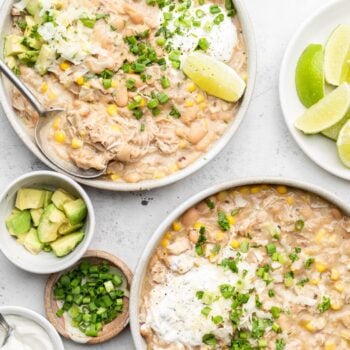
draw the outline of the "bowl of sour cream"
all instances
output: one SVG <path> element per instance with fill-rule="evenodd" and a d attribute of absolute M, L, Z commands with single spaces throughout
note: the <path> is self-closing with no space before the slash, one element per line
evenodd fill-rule
<path fill-rule="evenodd" d="M 64 346 L 60 337 L 53 326 L 41 315 L 31 310 L 21 307 L 9 306 L 0 307 L 0 312 L 4 317 L 7 322 L 13 329 L 10 337 L 6 343 L 1 349 L 4 350 L 64 350 Z M 0 326 L 0 345 L 5 337 L 5 330 Z"/>

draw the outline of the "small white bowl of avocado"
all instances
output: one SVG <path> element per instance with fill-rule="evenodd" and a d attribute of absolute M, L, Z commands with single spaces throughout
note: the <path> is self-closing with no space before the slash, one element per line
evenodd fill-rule
<path fill-rule="evenodd" d="M 92 203 L 84 189 L 73 180 L 64 175 L 49 171 L 39 171 L 26 174 L 12 182 L 5 190 L 0 198 L 0 249 L 9 260 L 21 269 L 38 274 L 47 274 L 61 271 L 71 266 L 83 256 L 93 237 L 95 226 L 95 217 Z"/>

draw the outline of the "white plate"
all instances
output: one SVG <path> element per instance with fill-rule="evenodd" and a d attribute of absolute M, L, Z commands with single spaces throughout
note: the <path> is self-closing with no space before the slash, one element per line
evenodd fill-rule
<path fill-rule="evenodd" d="M 208 152 L 204 154 L 193 163 L 186 168 L 162 179 L 152 180 L 148 180 L 137 183 L 121 183 L 97 179 L 93 180 L 84 180 L 77 178 L 73 178 L 77 181 L 86 185 L 106 190 L 117 191 L 133 191 L 148 190 L 154 188 L 161 187 L 178 181 L 196 172 L 214 158 L 226 145 L 237 130 L 248 108 L 249 103 L 251 99 L 255 82 L 256 72 L 256 46 L 253 28 L 244 4 L 244 0 L 233 0 L 236 7 L 241 24 L 244 37 L 246 42 L 248 58 L 248 77 L 247 88 L 240 108 L 234 120 L 231 122 L 223 136 L 212 146 Z M 57 171 L 62 172 L 45 157 L 36 145 L 35 141 L 18 117 L 13 109 L 9 93 L 9 84 L 5 83 L 4 79 L 0 74 L 0 102 L 9 121 L 19 137 L 23 141 L 30 151 L 49 167 Z M 0 10 L 0 55 L 2 55 L 3 39 L 10 25 L 10 11 L 14 0 L 3 0 L 3 4 Z"/>
<path fill-rule="evenodd" d="M 319 10 L 309 18 L 291 40 L 284 57 L 281 69 L 279 86 L 280 100 L 286 123 L 293 137 L 302 150 L 316 163 L 321 167 L 331 173 L 346 180 L 350 180 L 350 170 L 343 165 L 339 159 L 335 142 L 321 135 L 305 135 L 294 127 L 294 122 L 305 110 L 298 97 L 295 85 L 295 70 L 299 57 L 307 46 L 312 43 L 319 43 L 324 45 L 332 32 L 340 24 L 350 24 L 350 0 L 334 0 Z"/>

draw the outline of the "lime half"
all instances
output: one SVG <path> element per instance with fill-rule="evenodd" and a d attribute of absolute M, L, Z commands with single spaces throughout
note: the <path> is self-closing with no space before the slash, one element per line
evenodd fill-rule
<path fill-rule="evenodd" d="M 209 94 L 230 102 L 236 102 L 241 98 L 245 90 L 246 85 L 244 81 L 236 72 L 236 71 L 224 63 L 199 52 L 194 52 L 187 57 L 182 68 L 185 74 L 202 89 Z"/>
<path fill-rule="evenodd" d="M 324 61 L 324 55 L 323 46 L 319 44 L 310 44 L 303 52 L 299 59 L 296 70 L 296 87 L 299 98 L 305 107 L 310 107 L 324 97 L 325 92 L 324 69 L 323 63 Z"/>
<path fill-rule="evenodd" d="M 322 134 L 327 137 L 335 141 L 337 141 L 339 134 L 344 125 L 350 118 L 350 112 L 348 111 L 344 118 L 337 123 L 331 127 L 322 131 Z"/>
<path fill-rule="evenodd" d="M 338 137 L 337 146 L 339 156 L 341 160 L 345 166 L 350 168 L 350 120 L 345 123 L 345 124 L 341 130 Z"/>
<path fill-rule="evenodd" d="M 343 119 L 348 111 L 350 106 L 350 86 L 346 83 L 344 83 L 327 95 L 321 100 L 307 110 L 306 110 L 304 114 L 296 120 L 295 127 L 307 134 L 313 134 L 318 133 L 334 125 Z"/>
<path fill-rule="evenodd" d="M 342 83 L 347 80 L 349 72 L 349 64 L 348 62 L 350 58 L 350 25 L 339 25 L 334 31 L 329 38 L 325 48 L 325 61 L 324 65 L 325 69 L 325 77 L 327 82 L 332 85 L 338 86 Z"/>

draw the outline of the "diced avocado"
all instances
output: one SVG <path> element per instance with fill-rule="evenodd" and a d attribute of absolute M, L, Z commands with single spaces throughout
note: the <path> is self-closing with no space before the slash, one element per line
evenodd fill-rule
<path fill-rule="evenodd" d="M 35 209 L 42 208 L 44 203 L 45 193 L 45 191 L 43 190 L 31 188 L 21 188 L 17 193 L 15 206 L 20 210 L 29 209 Z"/>
<path fill-rule="evenodd" d="M 5 58 L 5 62 L 10 69 L 13 70 L 16 66 L 17 68 L 17 62 L 16 58 L 12 56 L 9 56 Z"/>
<path fill-rule="evenodd" d="M 9 35 L 5 37 L 4 54 L 5 57 L 10 56 L 14 56 L 25 53 L 28 49 L 27 47 L 22 44 L 23 36 L 13 35 Z"/>
<path fill-rule="evenodd" d="M 29 211 L 27 210 L 23 210 L 25 211 L 16 211 L 12 212 L 6 221 L 7 228 L 11 235 L 18 236 L 19 236 L 26 233 L 30 230 L 31 226 L 31 216 Z"/>
<path fill-rule="evenodd" d="M 29 48 L 30 49 L 38 50 L 40 49 L 42 45 L 42 41 L 40 39 L 33 37 L 29 36 L 25 36 L 22 41 L 22 44 Z"/>
<path fill-rule="evenodd" d="M 35 64 L 38 58 L 39 52 L 35 50 L 30 50 L 20 54 L 18 56 L 19 61 L 23 64 L 29 67 L 33 67 Z"/>
<path fill-rule="evenodd" d="M 35 20 L 32 16 L 28 15 L 26 16 L 25 17 L 25 21 L 27 25 L 24 33 L 25 36 L 29 36 L 31 33 L 32 28 L 37 24 Z"/>
<path fill-rule="evenodd" d="M 35 66 L 35 70 L 41 75 L 43 75 L 47 73 L 48 69 L 56 59 L 56 50 L 45 44 L 43 46 L 42 44 Z"/>
<path fill-rule="evenodd" d="M 68 202 L 63 205 L 64 211 L 70 222 L 73 225 L 83 222 L 87 215 L 87 208 L 85 202 L 80 198 L 74 201 Z"/>
<path fill-rule="evenodd" d="M 84 237 L 84 233 L 82 232 L 76 232 L 64 236 L 51 243 L 51 247 L 54 253 L 57 257 L 61 257 L 71 253 L 82 240 Z"/>
<path fill-rule="evenodd" d="M 83 224 L 81 223 L 74 225 L 69 224 L 71 223 L 64 223 L 59 229 L 59 234 L 61 235 L 65 235 L 76 231 L 83 227 Z"/>
<path fill-rule="evenodd" d="M 39 209 L 31 209 L 30 212 L 32 218 L 33 224 L 36 227 L 40 226 L 39 225 L 40 220 L 41 216 L 42 215 L 44 210 L 41 208 L 37 208 Z"/>
<path fill-rule="evenodd" d="M 27 10 L 33 17 L 37 17 L 38 16 L 41 9 L 42 9 L 42 5 L 41 0 L 25 0 L 24 2 Z"/>
<path fill-rule="evenodd" d="M 51 199 L 51 200 L 55 205 L 58 209 L 63 210 L 63 206 L 65 203 L 74 201 L 76 198 L 67 192 L 63 189 L 60 188 L 55 191 Z"/>
<path fill-rule="evenodd" d="M 26 238 L 29 233 L 29 232 L 25 233 L 24 233 L 18 236 L 17 235 L 17 240 L 16 240 L 19 244 L 23 245 Z"/>
<path fill-rule="evenodd" d="M 51 202 L 51 200 L 53 193 L 54 192 L 46 190 L 45 193 L 44 204 L 44 208 L 46 208 Z"/>
<path fill-rule="evenodd" d="M 61 225 L 67 221 L 67 219 L 64 213 L 60 210 L 55 207 L 51 212 L 49 216 L 49 220 L 53 223 L 57 223 Z"/>
<path fill-rule="evenodd" d="M 55 204 L 51 204 L 45 208 L 40 220 L 38 228 L 38 234 L 39 240 L 43 243 L 48 243 L 53 241 L 57 239 L 58 235 L 58 229 L 62 224 L 62 222 L 51 222 L 50 218 L 56 219 L 54 220 L 57 221 L 57 217 L 60 215 L 55 211 L 60 211 L 53 205 Z"/>
<path fill-rule="evenodd" d="M 28 233 L 25 238 L 23 242 L 24 247 L 31 253 L 35 255 L 39 254 L 43 248 L 43 244 L 39 241 L 37 231 L 36 229 L 32 228 Z"/>

